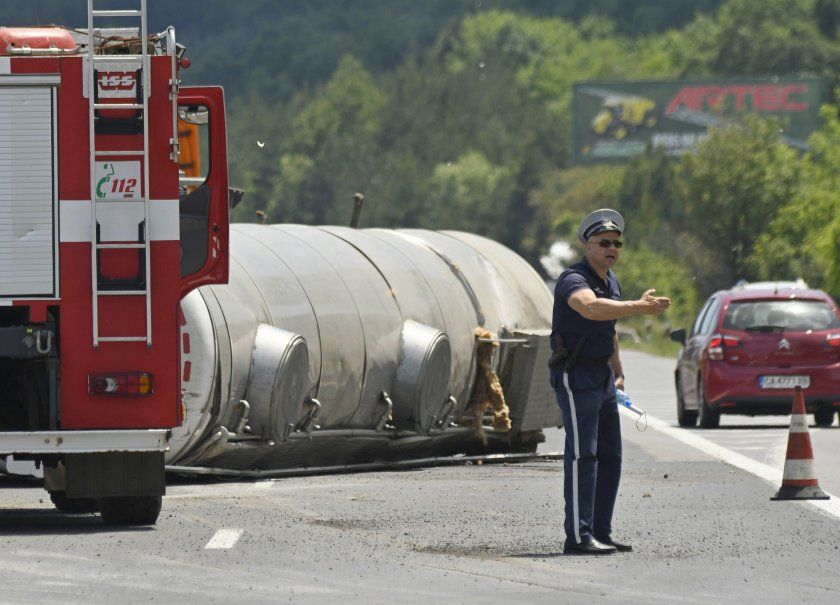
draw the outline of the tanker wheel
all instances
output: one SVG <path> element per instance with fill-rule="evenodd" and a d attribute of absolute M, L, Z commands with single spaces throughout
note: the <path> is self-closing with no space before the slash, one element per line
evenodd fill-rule
<path fill-rule="evenodd" d="M 162 506 L 162 496 L 122 496 L 102 498 L 99 502 L 99 507 L 102 518 L 105 523 L 111 525 L 151 525 L 155 524 Z"/>
<path fill-rule="evenodd" d="M 92 498 L 67 498 L 66 491 L 54 491 L 49 493 L 50 498 L 56 509 L 62 512 L 78 514 L 79 513 L 94 513 L 98 511 L 98 503 L 96 499 Z"/>

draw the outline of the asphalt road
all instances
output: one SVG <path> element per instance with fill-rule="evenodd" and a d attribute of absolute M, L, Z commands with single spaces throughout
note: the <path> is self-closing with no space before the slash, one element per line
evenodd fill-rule
<path fill-rule="evenodd" d="M 616 515 L 616 537 L 633 543 L 636 552 L 596 558 L 562 556 L 562 462 L 543 462 L 503 465 L 474 465 L 405 471 L 232 483 L 203 482 L 170 485 L 161 517 L 156 527 L 115 531 L 93 515 L 66 516 L 54 513 L 44 492 L 24 482 L 0 481 L 0 603 L 227 603 L 241 601 L 252 603 L 555 603 L 628 602 L 835 603 L 840 601 L 840 519 L 832 511 L 797 502 L 769 502 L 776 486 L 750 471 L 734 447 L 757 463 L 777 464 L 776 441 L 784 433 L 783 418 L 712 431 L 677 429 L 667 384 L 673 362 L 630 352 L 625 354 L 629 393 L 651 416 L 650 428 L 639 433 L 628 415 L 624 418 L 625 470 Z M 830 492 L 839 475 L 825 450 L 835 449 L 840 429 L 813 431 L 820 478 Z M 548 431 L 546 449 L 558 449 L 562 443 L 562 430 Z M 740 467 L 721 461 L 732 450 Z M 686 433 L 700 439 L 692 445 L 679 438 Z M 765 452 L 749 449 L 757 444 L 768 444 Z"/>

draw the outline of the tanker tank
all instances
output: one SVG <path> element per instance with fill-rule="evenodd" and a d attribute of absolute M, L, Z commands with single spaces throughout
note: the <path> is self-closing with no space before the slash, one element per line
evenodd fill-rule
<path fill-rule="evenodd" d="M 542 279 L 520 256 L 494 241 L 464 232 L 238 224 L 230 226 L 230 284 L 205 286 L 188 294 L 181 302 L 183 425 L 174 430 L 166 462 L 170 468 L 199 467 L 208 472 L 331 466 L 428 456 L 499 451 L 533 451 L 542 437 L 541 428 L 561 425 L 559 410 L 549 386 L 546 365 L 553 298 Z M 490 369 L 499 375 L 509 410 L 509 425 L 494 428 L 479 385 Z M 493 347 L 493 357 L 480 358 Z"/>

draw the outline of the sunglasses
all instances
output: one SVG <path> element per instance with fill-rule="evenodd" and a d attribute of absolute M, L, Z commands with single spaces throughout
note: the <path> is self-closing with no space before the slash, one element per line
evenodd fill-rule
<path fill-rule="evenodd" d="M 622 248 L 623 242 L 619 240 L 602 239 L 597 242 L 598 245 L 603 248 L 608 248 L 613 245 L 616 249 Z"/>

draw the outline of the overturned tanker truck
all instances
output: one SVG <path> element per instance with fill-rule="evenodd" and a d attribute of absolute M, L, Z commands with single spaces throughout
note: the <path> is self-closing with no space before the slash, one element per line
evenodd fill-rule
<path fill-rule="evenodd" d="M 552 295 L 538 275 L 518 254 L 488 239 L 463 232 L 239 224 L 230 226 L 230 284 L 202 286 L 181 301 L 183 424 L 173 430 L 167 461 L 170 470 L 224 474 L 282 474 L 282 469 L 324 469 L 462 453 L 531 452 L 542 439 L 541 428 L 560 425 L 559 411 L 549 387 L 546 366 Z"/>

